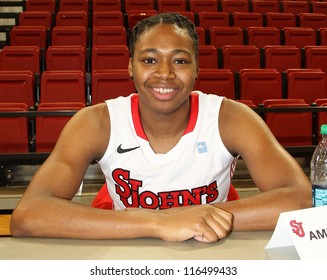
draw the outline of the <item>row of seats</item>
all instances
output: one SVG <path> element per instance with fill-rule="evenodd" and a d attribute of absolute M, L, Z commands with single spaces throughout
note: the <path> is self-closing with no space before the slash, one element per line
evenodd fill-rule
<path fill-rule="evenodd" d="M 57 116 L 53 117 L 49 116 L 37 116 L 34 122 L 27 117 L 4 117 L 0 118 L 0 131 L 1 135 L 0 142 L 0 153 L 19 153 L 32 151 L 43 152 L 50 152 L 53 148 L 63 128 L 71 117 L 72 116 Z M 77 111 L 86 106 L 82 103 L 74 102 L 61 102 L 59 103 L 48 103 L 40 104 L 38 111 L 40 112 L 62 110 L 70 110 Z M 28 105 L 23 103 L 0 103 L 0 112 L 21 112 L 28 111 Z"/>
<path fill-rule="evenodd" d="M 275 27 L 250 27 L 243 29 L 240 27 L 226 27 L 214 26 L 206 30 L 201 27 L 195 27 L 199 37 L 199 44 L 213 45 L 217 48 L 221 48 L 225 45 L 249 45 L 254 45 L 261 48 L 267 45 L 294 45 L 301 48 L 306 45 L 327 45 L 327 26 L 316 29 L 308 27 L 286 27 L 280 30 Z M 100 45 L 128 45 L 128 31 L 122 26 L 97 26 L 93 28 L 90 35 L 86 28 L 81 26 L 55 26 L 50 33 L 43 27 L 34 27 L 14 26 L 10 33 L 10 43 L 7 45 L 18 46 L 28 46 L 33 45 L 45 49 L 49 46 L 58 45 L 79 45 L 88 48 Z"/>
<path fill-rule="evenodd" d="M 198 79 L 196 83 L 195 88 L 207 93 L 220 94 L 232 99 L 252 100 L 254 106 L 259 106 L 266 99 L 303 99 L 306 103 L 311 104 L 317 99 L 327 98 L 327 74 L 319 69 L 288 69 L 284 75 L 273 69 L 242 69 L 238 75 L 234 75 L 229 69 L 220 69 L 216 70 L 210 69 L 200 69 Z"/>
<path fill-rule="evenodd" d="M 5 46 L 0 53 L 0 71 L 25 70 L 31 71 L 35 74 L 39 74 L 46 70 L 79 70 L 85 73 L 91 72 L 95 70 L 118 69 L 127 69 L 130 57 L 127 45 L 98 46 L 94 46 L 90 52 L 82 46 L 58 46 L 50 46 L 44 54 L 39 47 L 33 46 Z M 211 45 L 199 45 L 199 69 L 229 69 L 233 72 L 238 72 L 242 69 L 252 68 L 275 69 L 280 72 L 283 72 L 290 68 L 317 68 L 327 73 L 327 46 L 307 46 L 300 48 L 290 45 L 285 46 L 279 45 L 268 45 L 261 49 L 253 45 L 226 45 L 218 49 Z"/>
<path fill-rule="evenodd" d="M 306 0 L 302 1 L 254 0 L 122 0 L 62 0 L 58 1 L 54 0 L 47 0 L 43 1 L 33 0 L 26 0 L 26 11 L 35 10 L 47 10 L 53 13 L 57 11 L 63 11 L 78 10 L 87 12 L 108 10 L 126 12 L 139 9 L 146 10 L 156 10 L 159 12 L 184 11 L 191 11 L 195 13 L 202 11 L 223 11 L 229 13 L 237 11 L 242 12 L 258 12 L 263 13 L 271 11 L 278 12 L 290 12 L 296 14 L 302 12 L 326 12 L 327 8 L 325 2 Z"/>
<path fill-rule="evenodd" d="M 233 72 L 238 72 L 242 69 L 273 68 L 280 72 L 283 72 L 290 68 L 319 68 L 326 72 L 326 47 L 320 46 L 314 46 L 310 45 L 299 48 L 293 45 L 282 46 L 280 45 L 268 45 L 261 49 L 260 49 L 253 45 L 225 45 L 221 48 L 217 50 L 213 45 L 199 45 L 199 68 L 212 69 L 216 68 L 223 69 L 229 69 Z"/>
<path fill-rule="evenodd" d="M 134 82 L 130 79 L 127 68 L 119 70 L 98 70 L 92 71 L 91 82 L 89 82 L 84 72 L 77 70 L 62 70 L 44 71 L 41 76 L 40 83 L 36 81 L 32 72 L 23 70 L 19 71 L 0 71 L 0 103 L 25 103 L 31 108 L 35 108 L 39 103 L 64 102 L 79 102 L 85 104 L 96 104 L 110 98 L 114 98 L 121 95 L 128 95 L 135 92 Z"/>
<path fill-rule="evenodd" d="M 136 91 L 133 82 L 130 78 L 126 69 L 119 70 L 96 70 L 92 72 L 90 82 L 88 82 L 83 72 L 74 70 L 56 71 L 45 71 L 42 73 L 40 85 L 35 82 L 33 73 L 29 71 L 0 71 L 0 103 L 26 103 L 30 107 L 37 107 L 38 103 L 65 102 L 79 102 L 87 105 L 100 103 L 107 99 L 114 98 L 121 95 L 126 96 Z M 288 69 L 284 75 L 273 69 L 243 69 L 236 75 L 227 69 L 200 69 L 194 89 L 213 94 L 223 95 L 231 99 L 251 99 L 257 107 L 266 99 L 303 99 L 309 104 L 313 103 L 316 99 L 327 98 L 327 74 L 319 69 Z M 40 87 L 38 92 L 36 85 Z"/>
<path fill-rule="evenodd" d="M 36 116 L 34 121 L 27 117 L 4 117 L 0 118 L 0 131 L 1 135 L 0 142 L 0 153 L 12 153 L 36 151 L 37 152 L 51 152 L 63 128 L 72 116 L 50 116 L 44 115 L 42 116 Z M 268 126 L 279 142 L 284 146 L 311 146 L 313 143 L 313 117 L 311 112 L 301 111 L 295 111 L 293 112 L 266 112 L 263 117 Z M 265 100 L 263 103 L 266 108 L 289 108 L 298 107 L 305 108 L 310 106 L 302 99 L 275 99 L 273 100 Z M 38 112 L 64 110 L 70 110 L 77 111 L 84 107 L 84 104 L 70 102 L 62 103 L 46 103 L 39 105 Z M 9 112 L 7 111 L 23 112 L 28 110 L 28 106 L 23 103 L 0 103 L 0 112 Z M 327 121 L 327 112 L 319 112 L 316 126 L 318 127 Z M 327 99 L 321 99 L 316 101 L 318 106 L 327 106 Z"/>
<path fill-rule="evenodd" d="M 202 11 L 195 14 L 192 12 L 179 12 L 187 17 L 194 22 L 196 26 L 201 26 L 208 30 L 208 26 L 238 26 L 242 28 L 246 28 L 250 26 L 271 26 L 280 28 L 287 27 L 309 27 L 326 26 L 326 19 L 327 13 L 300 13 L 296 15 L 291 13 L 271 12 L 264 14 L 253 12 L 234 12 L 230 14 L 225 12 Z M 98 11 L 91 14 L 81 11 L 59 11 L 53 16 L 50 12 L 44 11 L 24 11 L 19 14 L 18 21 L 18 25 L 27 26 L 43 26 L 49 30 L 54 26 L 83 26 L 86 28 L 93 26 L 114 25 L 122 25 L 127 28 L 131 28 L 141 19 L 157 14 L 157 10 L 132 10 L 125 15 L 119 11 Z"/>

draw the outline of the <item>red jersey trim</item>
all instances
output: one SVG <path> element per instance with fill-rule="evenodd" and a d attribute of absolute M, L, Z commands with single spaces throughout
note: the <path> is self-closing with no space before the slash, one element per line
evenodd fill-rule
<path fill-rule="evenodd" d="M 148 140 L 146 135 L 143 129 L 140 117 L 139 108 L 138 104 L 139 96 L 135 94 L 131 96 L 131 110 L 132 118 L 135 130 L 137 135 L 142 138 L 146 140 Z M 195 93 L 191 93 L 190 98 L 190 115 L 189 119 L 188 124 L 183 134 L 184 135 L 194 130 L 198 116 L 199 106 L 199 95 Z"/>

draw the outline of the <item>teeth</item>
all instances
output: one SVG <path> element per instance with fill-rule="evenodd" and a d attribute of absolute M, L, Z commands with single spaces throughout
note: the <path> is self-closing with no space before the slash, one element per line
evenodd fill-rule
<path fill-rule="evenodd" d="M 161 94 L 167 94 L 173 92 L 173 89 L 169 88 L 154 88 L 155 91 Z"/>

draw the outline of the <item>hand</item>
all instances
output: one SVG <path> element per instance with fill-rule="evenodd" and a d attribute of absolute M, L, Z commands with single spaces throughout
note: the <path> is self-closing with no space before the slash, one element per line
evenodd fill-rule
<path fill-rule="evenodd" d="M 232 227 L 233 215 L 226 211 L 211 205 L 199 205 L 195 206 L 192 206 L 162 210 L 157 211 L 156 213 L 158 220 L 158 237 L 167 241 L 183 241 L 192 238 L 198 241 L 205 242 L 215 242 L 228 236 Z"/>

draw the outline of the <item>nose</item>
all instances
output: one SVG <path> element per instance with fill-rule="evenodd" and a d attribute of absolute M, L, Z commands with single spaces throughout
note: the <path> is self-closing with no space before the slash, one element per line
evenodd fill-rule
<path fill-rule="evenodd" d="M 172 63 L 169 61 L 161 61 L 158 65 L 158 67 L 156 73 L 156 77 L 160 78 L 165 80 L 170 79 L 175 77 L 174 69 Z"/>

